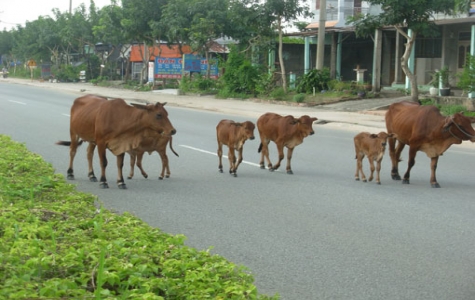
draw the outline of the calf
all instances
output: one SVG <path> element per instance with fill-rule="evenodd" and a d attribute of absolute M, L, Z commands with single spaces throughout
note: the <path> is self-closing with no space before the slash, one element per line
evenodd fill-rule
<path fill-rule="evenodd" d="M 264 162 L 265 158 L 267 161 L 269 170 L 273 171 L 279 168 L 280 164 L 284 157 L 284 146 L 288 148 L 287 155 L 287 163 L 286 170 L 287 174 L 293 174 L 291 167 L 291 160 L 294 148 L 302 143 L 304 138 L 314 134 L 313 123 L 317 118 L 306 115 L 296 118 L 292 116 L 283 116 L 273 113 L 265 113 L 257 120 L 257 125 L 261 141 L 258 151 L 261 155 L 260 165 L 261 169 L 265 169 Z M 270 160 L 269 155 L 268 144 L 272 141 L 276 144 L 278 152 L 278 162 L 273 166 Z"/>
<path fill-rule="evenodd" d="M 368 180 L 372 181 L 375 168 L 374 161 L 378 162 L 377 163 L 376 168 L 376 183 L 381 184 L 380 180 L 380 176 L 381 162 L 383 158 L 385 151 L 388 137 L 393 137 L 393 134 L 388 134 L 385 132 L 381 132 L 378 134 L 371 134 L 367 132 L 361 132 L 354 137 L 354 143 L 356 155 L 357 163 L 356 171 L 355 176 L 355 180 L 360 180 L 359 174 L 361 173 L 362 181 L 365 182 L 367 181 L 362 169 L 362 161 L 366 154 L 370 165 L 371 174 Z"/>
<path fill-rule="evenodd" d="M 155 133 L 155 136 L 151 135 L 143 140 L 139 146 L 139 147 L 129 151 L 128 152 L 130 156 L 130 171 L 128 179 L 132 179 L 134 175 L 134 170 L 135 164 L 139 168 L 143 177 L 148 178 L 148 174 L 144 170 L 142 167 L 142 161 L 144 153 L 147 152 L 150 154 L 155 151 L 157 151 L 161 159 L 162 165 L 162 170 L 158 178 L 160 181 L 164 178 L 169 178 L 170 176 L 169 160 L 166 151 L 167 145 L 169 145 L 171 150 L 177 157 L 179 156 L 175 151 L 172 146 L 172 136 L 163 136 Z"/>
<path fill-rule="evenodd" d="M 230 120 L 221 120 L 216 127 L 218 148 L 217 153 L 219 160 L 219 164 L 218 168 L 221 173 L 223 172 L 222 159 L 222 146 L 224 145 L 228 146 L 228 157 L 230 165 L 229 173 L 236 177 L 236 173 L 239 165 L 243 160 L 242 153 L 244 144 L 247 139 L 254 140 L 254 131 L 255 127 L 254 123 L 247 121 L 241 123 Z M 235 151 L 236 149 L 238 152 L 238 157 L 236 160 Z"/>

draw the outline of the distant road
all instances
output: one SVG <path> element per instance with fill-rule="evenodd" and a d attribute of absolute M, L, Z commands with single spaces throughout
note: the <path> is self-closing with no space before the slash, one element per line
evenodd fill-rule
<path fill-rule="evenodd" d="M 178 132 L 172 141 L 180 157 L 170 154 L 171 178 L 158 181 L 161 165 L 157 153 L 143 158 L 150 179 L 144 179 L 137 171 L 133 180 L 127 181 L 128 190 L 119 190 L 114 184 L 116 179 L 115 158 L 108 152 L 109 164 L 107 172 L 110 188 L 102 191 L 97 183 L 90 183 L 87 178 L 86 147 L 79 148 L 75 163 L 76 184 L 79 190 L 96 194 L 105 207 L 119 213 L 129 211 L 151 225 L 173 234 L 183 234 L 188 237 L 187 245 L 201 249 L 208 249 L 239 265 L 245 265 L 254 274 L 259 291 L 271 295 L 278 292 L 285 300 L 340 299 L 362 300 L 429 299 L 475 299 L 475 154 L 470 148 L 451 148 L 439 161 L 437 177 L 442 188 L 432 189 L 429 183 L 429 161 L 422 152 L 416 158 L 416 164 L 411 173 L 411 185 L 404 185 L 390 179 L 389 155 L 384 158 L 380 185 L 353 181 L 356 165 L 352 140 L 354 132 L 315 125 L 316 134 L 305 139 L 304 143 L 296 148 L 292 161 L 294 175 L 259 169 L 258 140 L 245 142 L 244 162 L 239 169 L 237 178 L 218 172 L 217 149 L 215 127 L 219 120 L 226 118 L 244 121 L 241 117 L 168 106 L 169 116 Z M 15 140 L 25 143 L 30 150 L 43 156 L 60 173 L 65 174 L 69 159 L 68 148 L 54 145 L 55 141 L 69 139 L 69 111 L 76 94 L 9 84 L 0 82 L 0 133 L 10 135 Z M 403 154 L 402 172 L 406 169 L 407 149 Z M 275 162 L 276 154 L 275 145 L 271 144 L 271 158 Z M 364 170 L 368 171 L 368 163 L 364 160 Z M 100 171 L 95 158 L 96 174 Z M 128 174 L 129 166 L 125 165 L 124 172 Z"/>

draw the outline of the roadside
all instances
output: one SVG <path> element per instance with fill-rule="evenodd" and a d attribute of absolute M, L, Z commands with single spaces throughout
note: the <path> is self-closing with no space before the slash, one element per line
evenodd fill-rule
<path fill-rule="evenodd" d="M 348 129 L 352 129 L 357 131 L 366 130 L 374 131 L 379 130 L 385 130 L 384 115 L 384 109 L 392 103 L 408 99 L 404 97 L 355 100 L 311 107 L 301 104 L 284 102 L 231 99 L 217 99 L 213 96 L 183 95 L 177 95 L 177 90 L 168 89 L 143 92 L 107 87 L 96 86 L 90 83 L 54 83 L 43 81 L 13 78 L 5 78 L 0 81 L 12 83 L 72 92 L 78 95 L 94 94 L 112 98 L 122 98 L 129 101 L 148 102 L 168 102 L 166 105 L 218 112 L 226 114 L 236 114 L 246 117 L 257 118 L 264 113 L 270 111 L 284 115 L 293 115 L 298 116 L 306 114 L 319 118 L 318 123 Z"/>

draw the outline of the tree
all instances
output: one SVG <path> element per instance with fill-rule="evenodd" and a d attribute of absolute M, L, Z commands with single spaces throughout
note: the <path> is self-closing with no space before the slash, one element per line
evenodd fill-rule
<path fill-rule="evenodd" d="M 306 5 L 301 6 L 301 3 L 306 3 L 305 0 L 301 1 L 297 0 L 267 0 L 264 6 L 264 10 L 270 18 L 270 22 L 273 24 L 274 28 L 278 33 L 278 50 L 279 60 L 284 91 L 287 92 L 287 81 L 282 48 L 283 50 L 283 30 L 286 25 L 296 20 L 301 17 L 305 17 L 306 18 L 311 16 L 309 9 Z"/>
<path fill-rule="evenodd" d="M 406 40 L 405 49 L 400 61 L 402 70 L 408 78 L 411 84 L 411 96 L 413 101 L 418 101 L 419 95 L 416 78 L 409 68 L 408 61 L 415 42 L 419 35 L 430 37 L 438 34 L 432 18 L 434 14 L 439 14 L 454 15 L 458 10 L 462 11 L 464 7 L 468 9 L 469 1 L 465 0 L 457 0 L 457 5 L 451 0 L 366 0 L 372 5 L 380 5 L 384 13 L 377 15 L 359 15 L 348 19 L 348 23 L 355 25 L 355 32 L 358 37 L 367 37 L 373 34 L 375 30 L 383 27 L 390 26 L 394 27 Z M 413 35 L 409 35 L 407 30 L 411 30 Z"/>

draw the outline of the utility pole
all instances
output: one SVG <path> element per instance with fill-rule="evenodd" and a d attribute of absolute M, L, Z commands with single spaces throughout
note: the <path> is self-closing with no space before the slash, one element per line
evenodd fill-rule
<path fill-rule="evenodd" d="M 323 69 L 324 65 L 324 58 L 325 38 L 325 34 L 326 12 L 326 0 L 320 0 L 319 22 L 318 34 L 317 51 L 316 65 L 316 69 L 320 70 Z"/>
<path fill-rule="evenodd" d="M 69 13 L 72 14 L 72 0 L 70 0 L 69 3 Z"/>

